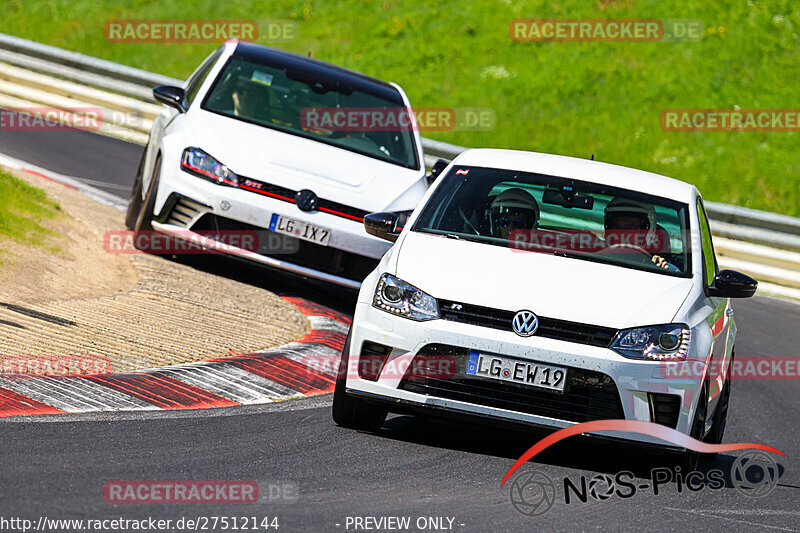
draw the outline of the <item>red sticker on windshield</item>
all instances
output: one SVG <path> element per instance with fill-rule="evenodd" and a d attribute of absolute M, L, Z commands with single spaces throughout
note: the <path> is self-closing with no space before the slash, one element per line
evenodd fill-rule
<path fill-rule="evenodd" d="M 470 169 L 458 169 L 456 172 L 456 174 L 460 174 L 464 175 L 468 174 L 469 170 Z"/>

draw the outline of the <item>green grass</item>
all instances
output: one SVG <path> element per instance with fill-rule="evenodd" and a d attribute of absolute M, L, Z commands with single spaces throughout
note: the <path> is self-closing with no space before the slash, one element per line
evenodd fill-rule
<path fill-rule="evenodd" d="M 241 0 L 234 3 L 205 0 L 191 2 L 56 0 L 5 0 L 0 7 L 0 31 L 177 77 L 185 78 L 216 44 L 111 44 L 104 39 L 104 24 L 108 19 L 197 18 L 276 20 L 293 19 L 299 23 L 299 39 L 279 46 L 402 84 L 415 107 L 493 107 L 497 126 L 491 131 L 424 132 L 425 136 L 462 145 L 517 148 L 596 159 L 660 173 L 696 184 L 707 199 L 800 216 L 799 133 L 682 133 L 661 131 L 659 113 L 666 108 L 799 108 L 797 84 L 800 62 L 800 5 L 795 0 L 741 1 L 632 0 L 496 1 L 455 0 L 445 3 L 417 0 L 359 0 L 288 2 Z M 706 26 L 701 42 L 645 43 L 512 43 L 507 28 L 513 18 L 699 18 Z"/>
<path fill-rule="evenodd" d="M 7 238 L 14 242 L 30 246 L 42 247 L 52 251 L 57 251 L 45 239 L 54 232 L 41 225 L 42 221 L 52 219 L 59 215 L 61 208 L 57 203 L 47 197 L 44 191 L 32 186 L 4 171 L 0 170 L 0 238 Z"/>

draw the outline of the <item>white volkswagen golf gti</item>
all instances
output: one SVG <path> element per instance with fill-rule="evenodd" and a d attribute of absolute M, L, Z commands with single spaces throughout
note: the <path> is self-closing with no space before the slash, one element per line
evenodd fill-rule
<path fill-rule="evenodd" d="M 377 429 L 390 411 L 465 416 L 488 422 L 559 428 L 590 420 L 623 419 L 655 422 L 708 442 L 721 443 L 726 422 L 730 390 L 729 369 L 733 358 L 736 329 L 729 298 L 753 296 L 757 282 L 742 273 L 718 269 L 707 218 L 699 191 L 691 184 L 633 169 L 574 158 L 509 150 L 477 149 L 458 155 L 428 192 L 400 232 L 394 213 L 372 213 L 365 218 L 366 231 L 396 242 L 362 284 L 341 363 L 332 406 L 335 423 L 350 428 Z M 628 439 L 651 445 L 662 442 L 643 435 L 609 432 L 603 436 Z"/>
<path fill-rule="evenodd" d="M 273 268 L 355 289 L 391 245 L 363 231 L 363 217 L 371 211 L 390 211 L 406 218 L 428 189 L 419 134 L 413 122 L 388 128 L 388 118 L 404 114 L 409 121 L 414 121 L 407 97 L 401 87 L 310 58 L 259 45 L 234 41 L 224 44 L 201 64 L 183 87 L 159 86 L 154 89 L 155 98 L 166 105 L 154 124 L 137 173 L 126 220 L 127 227 L 138 232 L 153 230 L 199 242 L 230 232 L 253 232 L 258 238 L 252 248 L 230 245 L 223 250 Z M 386 127 L 374 127 L 369 123 L 307 121 L 309 109 L 351 113 L 357 119 L 361 110 L 385 111 Z"/>

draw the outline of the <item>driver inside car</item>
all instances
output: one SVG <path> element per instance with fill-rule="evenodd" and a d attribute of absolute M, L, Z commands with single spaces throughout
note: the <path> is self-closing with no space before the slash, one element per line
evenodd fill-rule
<path fill-rule="evenodd" d="M 520 188 L 509 188 L 501 193 L 492 201 L 488 214 L 490 230 L 493 237 L 508 239 L 513 231 L 529 231 L 535 229 L 538 223 L 540 210 L 537 201 L 530 193 Z"/>
<path fill-rule="evenodd" d="M 617 245 L 624 247 L 633 247 L 649 253 L 654 249 L 653 243 L 658 239 L 664 238 L 663 234 L 658 236 L 659 230 L 656 221 L 655 209 L 652 205 L 634 200 L 616 197 L 606 206 L 604 214 L 604 224 L 606 232 L 622 232 L 626 231 L 637 232 L 646 232 L 646 247 L 641 247 L 634 244 L 626 245 Z M 677 267 L 668 262 L 663 256 L 653 254 L 650 260 L 658 267 L 669 270 L 680 271 Z M 663 244 L 657 251 L 664 250 L 667 244 Z"/>
<path fill-rule="evenodd" d="M 231 92 L 231 102 L 233 115 L 261 121 L 265 121 L 269 119 L 270 101 L 269 90 L 257 84 L 237 79 Z"/>

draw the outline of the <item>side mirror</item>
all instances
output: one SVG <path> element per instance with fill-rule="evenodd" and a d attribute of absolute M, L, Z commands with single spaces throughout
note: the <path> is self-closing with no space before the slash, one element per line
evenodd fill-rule
<path fill-rule="evenodd" d="M 745 298 L 753 296 L 757 290 L 758 282 L 752 278 L 742 273 L 731 270 L 720 270 L 716 276 L 713 285 L 709 288 L 708 295 L 712 296 L 728 298 Z"/>
<path fill-rule="evenodd" d="M 174 108 L 182 113 L 186 111 L 186 108 L 184 102 L 185 96 L 185 92 L 182 88 L 171 86 L 162 85 L 154 88 L 153 93 L 155 100 L 166 105 Z"/>
<path fill-rule="evenodd" d="M 364 225 L 367 233 L 388 241 L 395 242 L 399 235 L 397 232 L 398 214 L 388 212 L 370 213 L 364 217 Z"/>
<path fill-rule="evenodd" d="M 429 175 L 426 176 L 426 179 L 430 185 L 431 184 L 436 181 L 436 180 L 449 163 L 443 159 L 439 159 L 433 166 Z"/>

